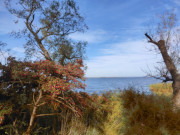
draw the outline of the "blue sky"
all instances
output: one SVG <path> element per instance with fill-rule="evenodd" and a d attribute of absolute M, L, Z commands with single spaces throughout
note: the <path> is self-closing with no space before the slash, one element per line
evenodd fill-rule
<path fill-rule="evenodd" d="M 161 57 L 152 52 L 150 52 L 148 48 L 151 48 L 152 45 L 147 43 L 144 34 L 147 30 L 151 19 L 157 15 L 174 8 L 177 15 L 179 14 L 180 10 L 180 0 L 113 0 L 77 0 L 78 6 L 79 4 L 81 14 L 85 17 L 86 22 L 89 28 L 85 33 L 76 33 L 69 36 L 75 40 L 84 40 L 88 42 L 86 50 L 87 56 L 87 60 L 84 61 L 87 66 L 86 75 L 88 77 L 118 77 L 141 76 L 145 76 L 146 74 L 144 71 L 148 68 L 152 69 L 156 63 Z M 24 52 L 23 45 L 26 42 L 22 39 L 16 39 L 8 35 L 12 30 L 16 30 L 21 29 L 23 25 L 22 21 L 16 25 L 14 23 L 15 17 L 9 14 L 1 1 L 0 4 L 0 41 L 6 42 L 9 48 L 12 50 L 11 53 L 19 58 L 24 56 L 23 53 Z"/>

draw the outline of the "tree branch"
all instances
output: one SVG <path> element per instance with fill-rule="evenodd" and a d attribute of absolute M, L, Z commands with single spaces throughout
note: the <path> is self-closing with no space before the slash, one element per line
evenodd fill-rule
<path fill-rule="evenodd" d="M 146 33 L 145 32 L 145 36 L 150 40 L 148 42 L 152 43 L 158 46 L 159 44 L 155 41 Z"/>
<path fill-rule="evenodd" d="M 49 116 L 57 115 L 61 115 L 62 117 L 62 114 L 60 113 L 52 113 L 48 114 L 42 114 L 36 115 L 36 117 Z"/>
<path fill-rule="evenodd" d="M 46 104 L 48 102 L 44 102 L 42 103 L 36 106 L 38 106 L 38 107 Z"/>

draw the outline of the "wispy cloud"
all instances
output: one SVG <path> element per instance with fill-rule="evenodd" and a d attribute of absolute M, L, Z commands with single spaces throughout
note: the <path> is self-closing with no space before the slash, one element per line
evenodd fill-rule
<path fill-rule="evenodd" d="M 104 30 L 100 29 L 98 30 L 96 30 L 92 31 L 92 30 L 85 33 L 75 33 L 70 35 L 69 37 L 74 40 L 85 41 L 87 41 L 89 43 L 98 43 L 107 41 L 110 37 L 109 35 L 108 37 L 108 32 Z"/>
<path fill-rule="evenodd" d="M 11 50 L 18 52 L 19 53 L 24 53 L 25 52 L 24 48 L 20 47 L 15 47 Z"/>
<path fill-rule="evenodd" d="M 146 45 L 146 41 L 144 40 L 138 40 L 132 41 L 133 40 L 129 41 L 123 42 L 112 44 L 109 45 L 108 48 L 102 49 L 102 52 L 105 54 L 113 55 L 122 54 L 140 54 L 144 53 L 143 54 L 147 52 L 148 50 Z"/>
<path fill-rule="evenodd" d="M 108 77 L 115 76 L 113 77 L 134 76 L 142 76 L 146 74 L 142 71 L 148 68 L 146 67 L 148 66 L 153 69 L 153 65 L 155 65 L 157 60 L 160 60 L 160 57 L 155 55 L 151 52 L 147 51 L 147 48 L 145 47 L 145 43 L 142 39 L 138 41 L 129 41 L 112 45 L 111 44 L 111 48 L 102 49 L 104 55 L 96 57 L 93 58 L 88 61 L 87 62 L 88 67 L 86 76 L 89 77 Z"/>

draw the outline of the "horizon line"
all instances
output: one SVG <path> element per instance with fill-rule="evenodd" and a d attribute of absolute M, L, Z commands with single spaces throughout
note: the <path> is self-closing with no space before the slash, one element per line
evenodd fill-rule
<path fill-rule="evenodd" d="M 123 76 L 125 77 L 121 76 L 119 77 L 84 77 L 87 78 L 122 78 L 135 77 L 149 77 L 147 76 Z"/>

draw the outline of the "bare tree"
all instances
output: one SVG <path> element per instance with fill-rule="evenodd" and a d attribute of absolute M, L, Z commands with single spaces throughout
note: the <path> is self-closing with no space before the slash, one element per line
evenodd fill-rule
<path fill-rule="evenodd" d="M 159 74 L 161 79 L 164 78 L 163 81 L 165 82 L 170 81 L 174 82 L 172 83 L 173 91 L 173 100 L 174 106 L 179 108 L 180 106 L 180 77 L 179 68 L 178 70 L 180 63 L 179 59 L 180 51 L 180 32 L 179 28 L 177 24 L 177 19 L 175 14 L 173 13 L 175 12 L 167 12 L 159 16 L 158 24 L 154 31 L 148 34 L 147 32 L 145 35 L 147 38 L 149 43 L 152 43 L 156 48 L 156 52 L 161 54 L 163 60 L 163 64 L 165 65 L 159 64 L 162 66 L 160 67 L 156 67 L 156 71 L 157 70 Z"/>

